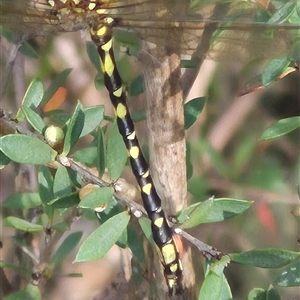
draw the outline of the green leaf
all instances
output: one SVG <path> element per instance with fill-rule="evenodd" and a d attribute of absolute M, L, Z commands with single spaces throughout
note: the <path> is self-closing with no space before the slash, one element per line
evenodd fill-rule
<path fill-rule="evenodd" d="M 127 47 L 127 53 L 128 53 L 133 56 L 137 56 L 140 53 L 142 45 L 140 35 L 135 31 L 125 31 L 121 29 L 116 28 L 115 27 L 113 37 L 114 35 L 114 42 L 120 43 L 122 45 L 126 47 Z"/>
<path fill-rule="evenodd" d="M 4 219 L 4 224 L 5 226 L 15 228 L 15 229 L 24 231 L 29 232 L 40 232 L 44 230 L 43 227 L 43 226 L 36 224 L 31 223 L 22 219 L 12 216 L 11 216 Z"/>
<path fill-rule="evenodd" d="M 127 246 L 127 230 L 124 230 L 120 237 L 118 239 L 116 243 L 116 245 L 120 247 L 121 248 L 125 249 Z"/>
<path fill-rule="evenodd" d="M 23 113 L 27 120 L 35 130 L 41 134 L 43 134 L 44 130 L 46 126 L 45 122 L 43 120 L 35 111 L 28 107 L 24 106 L 21 107 Z"/>
<path fill-rule="evenodd" d="M 278 292 L 274 287 L 273 285 L 270 285 L 267 291 L 267 295 L 265 296 L 267 296 L 266 300 L 280 300 L 280 296 Z"/>
<path fill-rule="evenodd" d="M 19 53 L 20 52 L 24 55 L 31 58 L 35 58 L 35 59 L 39 57 L 39 56 L 36 50 L 30 43 L 26 42 L 24 42 L 19 49 Z"/>
<path fill-rule="evenodd" d="M 10 163 L 11 160 L 1 151 L 0 152 L 0 169 L 3 169 L 6 165 Z"/>
<path fill-rule="evenodd" d="M 23 267 L 18 264 L 17 265 L 15 264 L 8 263 L 0 260 L 0 268 L 9 268 L 7 269 L 15 270 L 19 272 L 23 272 L 28 274 L 29 275 L 33 274 L 32 273 L 32 269 Z"/>
<path fill-rule="evenodd" d="M 88 54 L 90 60 L 95 67 L 98 72 L 101 73 L 102 73 L 102 71 L 99 54 L 95 45 L 93 42 L 87 42 L 86 45 L 87 54 Z"/>
<path fill-rule="evenodd" d="M 232 295 L 231 292 L 230 287 L 224 274 L 223 273 L 224 268 L 226 267 L 229 262 L 229 258 L 225 256 L 219 261 L 217 261 L 210 266 L 207 274 L 201 288 L 199 295 L 198 300 L 213 300 L 211 299 L 225 300 L 232 299 Z"/>
<path fill-rule="evenodd" d="M 101 90 L 99 89 L 103 88 L 104 84 L 104 76 L 102 71 L 100 72 L 98 72 L 95 77 L 94 80 L 94 84 L 97 90 Z"/>
<path fill-rule="evenodd" d="M 42 203 L 43 203 L 44 210 L 47 216 L 51 219 L 53 214 L 53 208 L 47 204 L 54 198 L 53 191 L 53 179 L 51 174 L 48 168 L 44 166 L 41 166 L 41 167 L 38 174 L 39 196 L 40 195 Z"/>
<path fill-rule="evenodd" d="M 145 109 L 139 109 L 141 110 L 136 110 L 131 113 L 131 117 L 133 121 L 133 122 L 137 122 L 142 121 L 147 119 L 146 113 Z"/>
<path fill-rule="evenodd" d="M 51 259 L 51 263 L 56 264 L 64 260 L 67 256 L 78 244 L 82 236 L 83 232 L 79 231 L 81 232 L 75 232 L 66 237 Z"/>
<path fill-rule="evenodd" d="M 45 164 L 55 160 L 56 155 L 57 157 L 57 152 L 49 146 L 40 140 L 36 138 L 20 134 L 12 134 L 10 135 L 2 136 L 0 139 L 0 150 L 8 157 L 12 160 L 19 163 L 26 164 L 32 164 L 34 165 Z"/>
<path fill-rule="evenodd" d="M 45 205 L 46 204 L 54 198 L 53 189 L 53 178 L 50 171 L 47 167 L 43 166 L 42 165 L 38 174 L 39 193 L 42 201 Z"/>
<path fill-rule="evenodd" d="M 287 287 L 291 287 L 300 286 L 300 275 L 299 277 L 300 271 L 300 262 L 299 260 L 297 261 L 292 263 L 286 267 L 278 277 L 276 280 L 276 284 L 280 286 Z"/>
<path fill-rule="evenodd" d="M 66 156 L 67 155 L 78 140 L 81 134 L 84 124 L 84 114 L 83 112 L 81 103 L 77 102 L 79 103 L 77 104 L 74 112 L 68 123 L 65 138 L 64 146 L 62 155 Z"/>
<path fill-rule="evenodd" d="M 65 196 L 71 193 L 72 192 L 72 188 L 70 180 L 67 169 L 64 166 L 60 165 L 57 170 L 55 174 L 53 188 L 54 198 Z"/>
<path fill-rule="evenodd" d="M 277 79 L 281 74 L 283 74 L 286 69 L 289 65 L 290 64 L 290 60 L 285 56 L 280 56 L 270 61 L 266 66 L 262 74 L 262 84 L 265 86 L 269 85 L 271 83 Z"/>
<path fill-rule="evenodd" d="M 104 107 L 102 106 L 94 106 L 83 110 L 84 114 L 84 124 L 80 137 L 82 137 L 90 133 L 96 128 L 97 128 L 102 121 L 103 121 L 104 115 Z"/>
<path fill-rule="evenodd" d="M 61 232 L 65 232 L 69 230 L 70 230 L 70 224 L 69 224 L 65 221 L 61 221 L 63 222 L 57 223 L 50 227 L 54 230 L 57 230 Z"/>
<path fill-rule="evenodd" d="M 279 268 L 284 266 L 288 264 L 295 259 L 300 257 L 300 253 L 281 249 L 271 248 L 261 249 L 253 250 L 241 253 L 234 253 L 229 255 L 232 261 L 242 264 L 251 265 L 262 268 Z"/>
<path fill-rule="evenodd" d="M 256 288 L 252 290 L 251 291 L 248 296 L 247 300 L 266 300 L 266 291 L 263 289 L 260 288 Z"/>
<path fill-rule="evenodd" d="M 195 68 L 197 67 L 195 63 L 192 59 L 188 60 L 186 60 L 182 59 L 180 63 L 180 67 L 183 68 Z"/>
<path fill-rule="evenodd" d="M 77 162 L 79 162 L 89 167 L 94 166 L 97 164 L 98 155 L 98 151 L 96 146 L 90 146 L 92 147 L 87 147 L 83 149 L 76 151 L 73 155 L 72 153 L 72 158 Z"/>
<path fill-rule="evenodd" d="M 24 290 L 13 293 L 12 293 L 4 298 L 2 299 L 5 300 L 41 300 L 42 298 L 42 296 L 39 290 L 38 286 L 36 286 L 32 284 L 28 284 L 25 288 Z"/>
<path fill-rule="evenodd" d="M 87 208 L 94 209 L 110 202 L 111 202 L 114 193 L 114 189 L 111 187 L 104 187 L 102 188 L 97 188 L 88 194 L 80 201 L 79 206 L 83 208 Z"/>
<path fill-rule="evenodd" d="M 192 126 L 199 116 L 205 104 L 206 100 L 206 98 L 204 97 L 198 97 L 200 98 L 196 98 L 190 101 L 184 105 L 184 118 L 185 124 L 184 126 L 185 130 L 186 130 Z"/>
<path fill-rule="evenodd" d="M 22 107 L 27 106 L 25 107 L 36 108 L 41 103 L 44 93 L 43 85 L 41 81 L 38 79 L 34 79 L 30 84 L 28 88 L 22 101 Z M 15 118 L 19 121 L 23 121 L 25 117 L 22 111 L 23 110 L 19 110 Z"/>
<path fill-rule="evenodd" d="M 145 236 L 150 243 L 150 245 L 151 243 L 154 247 L 155 245 L 152 234 L 151 226 L 151 222 L 148 218 L 144 217 L 142 217 L 138 219 L 138 221 Z"/>
<path fill-rule="evenodd" d="M 188 180 L 191 179 L 194 171 L 193 166 L 192 160 L 191 145 L 188 141 L 186 144 L 186 162 L 187 178 Z"/>
<path fill-rule="evenodd" d="M 67 77 L 68 77 L 72 70 L 73 69 L 69 68 L 63 71 L 55 76 L 55 77 L 52 81 L 50 86 L 49 87 L 46 91 L 44 95 L 43 99 L 41 103 L 41 106 L 43 106 L 48 102 L 58 89 L 60 87 L 63 85 Z"/>
<path fill-rule="evenodd" d="M 300 40 L 299 40 L 295 42 L 294 42 L 291 47 L 288 54 L 288 58 L 291 62 L 296 64 L 300 62 Z M 300 3 L 299 6 L 300 8 Z M 300 20 L 299 21 L 300 23 Z"/>
<path fill-rule="evenodd" d="M 144 92 L 145 87 L 144 84 L 144 79 L 143 75 L 139 75 L 130 82 L 129 89 L 129 95 L 132 97 L 134 97 Z"/>
<path fill-rule="evenodd" d="M 138 234 L 135 229 L 130 226 L 128 226 L 128 231 L 127 229 L 128 234 L 128 238 L 127 243 L 128 241 L 128 246 L 131 250 L 134 256 L 140 264 L 144 264 L 145 262 L 145 256 L 144 249 L 143 240 Z"/>
<path fill-rule="evenodd" d="M 107 167 L 111 180 L 115 180 L 119 178 L 122 172 L 124 167 L 127 160 L 127 151 L 122 138 L 118 130 L 117 124 L 118 123 L 114 122 L 108 137 L 107 146 Z"/>
<path fill-rule="evenodd" d="M 261 140 L 267 140 L 279 137 L 284 135 L 300 127 L 300 119 L 299 115 L 294 117 L 286 118 L 287 119 L 282 119 L 277 122 L 269 127 L 263 134 L 261 138 Z"/>
<path fill-rule="evenodd" d="M 37 193 L 22 193 L 18 194 L 14 194 L 8 197 L 2 202 L 2 206 L 4 207 L 18 209 L 27 209 L 31 208 L 36 207 L 42 204 L 42 202 L 39 194 Z"/>
<path fill-rule="evenodd" d="M 268 23 L 271 24 L 279 24 L 284 22 L 288 20 L 288 19 L 291 15 L 295 9 L 296 5 L 296 2 L 294 1 L 288 1 L 278 9 L 275 12 L 273 16 L 269 19 Z"/>
<path fill-rule="evenodd" d="M 241 200 L 226 198 L 221 198 L 219 199 L 207 200 L 203 202 L 194 204 L 181 211 L 178 216 L 178 220 L 181 225 L 182 223 L 182 228 L 189 228 L 194 227 L 200 224 L 207 223 L 220 222 L 226 219 L 235 217 L 235 216 L 240 214 L 250 207 L 253 202 L 251 201 Z"/>
<path fill-rule="evenodd" d="M 75 262 L 81 262 L 95 260 L 100 258 L 104 256 L 118 240 L 123 233 L 129 223 L 130 217 L 127 212 L 122 212 L 112 217 L 98 228 L 89 235 L 81 245 L 75 260 Z"/>
<path fill-rule="evenodd" d="M 77 205 L 80 201 L 79 197 L 78 192 L 73 192 L 73 193 L 65 195 L 65 196 L 58 197 L 48 202 L 47 204 L 53 208 L 68 208 Z"/>
<path fill-rule="evenodd" d="M 96 165 L 100 176 L 104 174 L 106 166 L 106 147 L 104 134 L 103 130 L 99 128 L 97 134 L 97 161 Z"/>

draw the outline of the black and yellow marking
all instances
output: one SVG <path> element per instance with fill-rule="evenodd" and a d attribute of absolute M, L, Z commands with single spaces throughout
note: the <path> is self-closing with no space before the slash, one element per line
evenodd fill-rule
<path fill-rule="evenodd" d="M 96 45 L 100 56 L 104 77 L 105 84 L 108 91 L 117 116 L 118 127 L 128 151 L 132 169 L 140 187 L 143 204 L 151 221 L 152 232 L 154 240 L 160 250 L 162 263 L 164 267 L 164 273 L 171 296 L 182 292 L 181 282 L 182 272 L 182 266 L 172 231 L 166 220 L 165 214 L 161 207 L 161 200 L 157 193 L 150 174 L 148 165 L 142 153 L 135 131 L 134 125 L 129 113 L 128 107 L 126 101 L 126 94 L 123 87 L 121 79 L 116 66 L 112 45 L 112 29 L 115 21 L 111 18 L 104 18 L 101 25 L 92 26 L 90 31 L 92 39 Z"/>

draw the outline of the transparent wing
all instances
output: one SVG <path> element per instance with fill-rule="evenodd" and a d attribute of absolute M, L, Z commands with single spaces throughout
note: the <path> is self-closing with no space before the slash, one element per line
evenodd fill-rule
<path fill-rule="evenodd" d="M 0 4 L 1 18 L 0 23 L 5 27 L 29 36 L 44 35 L 49 32 L 62 31 L 74 31 L 87 28 L 95 22 L 101 22 L 103 17 L 110 16 L 117 19 L 118 27 L 137 30 L 142 37 L 151 42 L 179 49 L 183 52 L 190 53 L 196 49 L 202 36 L 204 30 L 210 28 L 214 30 L 218 28 L 218 32 L 214 37 L 233 45 L 244 45 L 245 41 L 254 41 L 257 47 L 261 40 L 277 41 L 277 37 L 271 38 L 270 32 L 281 32 L 279 39 L 284 40 L 288 43 L 292 40 L 299 39 L 300 22 L 296 15 L 296 1 L 292 1 L 289 10 L 285 9 L 281 14 L 280 18 L 272 15 L 273 8 L 270 4 L 267 8 L 262 6 L 261 1 L 249 2 L 233 0 L 224 4 L 218 4 L 219 1 L 196 1 L 184 0 L 175 2 L 167 0 L 113 0 L 105 2 L 101 1 L 82 1 L 75 5 L 73 1 L 68 0 L 63 4 L 59 1 L 51 1 L 55 4 L 50 5 L 48 0 L 2 0 Z M 91 4 L 95 5 L 94 9 L 89 9 Z M 276 9 L 278 16 L 281 10 Z M 228 33 L 229 31 L 238 33 Z"/>

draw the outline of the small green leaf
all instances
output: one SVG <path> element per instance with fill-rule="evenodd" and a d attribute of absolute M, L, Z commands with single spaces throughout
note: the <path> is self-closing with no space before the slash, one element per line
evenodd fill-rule
<path fill-rule="evenodd" d="M 231 292 L 230 287 L 224 274 L 223 271 L 229 262 L 228 257 L 224 256 L 221 260 L 214 263 L 209 267 L 208 272 L 202 285 L 199 295 L 198 300 L 209 300 L 213 299 L 224 300 L 232 299 L 232 295 Z"/>
<path fill-rule="evenodd" d="M 19 49 L 19 53 L 20 52 L 24 55 L 31 58 L 35 58 L 35 59 L 39 57 L 39 56 L 35 48 L 33 47 L 32 46 L 29 42 L 24 42 Z"/>
<path fill-rule="evenodd" d="M 280 297 L 279 293 L 278 292 L 274 287 L 273 285 L 270 285 L 267 291 L 267 296 L 266 300 L 281 300 Z"/>
<path fill-rule="evenodd" d="M 292 63 L 296 63 L 296 64 L 300 62 L 300 40 L 297 40 L 292 44 L 288 54 L 288 58 Z M 300 8 L 300 3 L 299 6 Z M 300 20 L 299 21 L 300 23 Z"/>
<path fill-rule="evenodd" d="M 95 43 L 91 42 L 87 42 L 86 45 L 87 54 L 88 54 L 90 60 L 95 67 L 98 72 L 102 73 L 102 67 L 101 69 L 100 58 L 97 49 L 95 45 Z"/>
<path fill-rule="evenodd" d="M 38 79 L 34 79 L 30 84 L 28 88 L 22 101 L 22 107 L 24 106 L 32 108 L 36 108 L 41 103 L 44 93 L 43 85 L 42 82 Z M 23 121 L 25 117 L 22 111 L 23 110 L 19 110 L 15 118 L 19 121 Z"/>
<path fill-rule="evenodd" d="M 60 246 L 55 252 L 52 258 L 51 259 L 51 263 L 56 264 L 60 262 L 65 258 L 66 258 L 69 253 L 76 247 L 80 240 L 82 236 L 83 232 L 79 231 L 81 232 L 75 232 L 66 237 Z"/>
<path fill-rule="evenodd" d="M 4 224 L 5 226 L 15 228 L 15 229 L 24 231 L 29 232 L 40 232 L 44 230 L 43 227 L 43 226 L 36 224 L 31 223 L 22 219 L 12 216 L 5 218 L 4 220 Z"/>
<path fill-rule="evenodd" d="M 77 205 L 80 201 L 79 197 L 78 192 L 73 192 L 73 193 L 65 195 L 65 196 L 58 197 L 48 202 L 48 205 L 52 207 L 53 208 L 68 208 Z"/>
<path fill-rule="evenodd" d="M 207 223 L 220 222 L 228 218 L 232 218 L 242 213 L 252 205 L 252 201 L 241 200 L 226 198 L 221 198 L 219 199 L 207 200 L 203 202 L 194 204 L 181 211 L 178 216 L 178 220 L 181 225 L 182 223 L 182 228 L 189 228 L 194 227 L 200 224 Z"/>
<path fill-rule="evenodd" d="M 135 229 L 130 226 L 128 226 L 128 238 L 127 243 L 128 241 L 128 246 L 131 250 L 133 254 L 133 255 L 138 261 L 141 265 L 145 263 L 145 256 L 144 249 L 143 240 L 138 234 Z"/>
<path fill-rule="evenodd" d="M 269 127 L 263 134 L 261 138 L 261 140 L 267 140 L 279 137 L 284 135 L 300 127 L 300 119 L 299 115 L 294 117 L 286 118 L 287 119 L 282 119 L 277 122 Z"/>
<path fill-rule="evenodd" d="M 108 203 L 111 202 L 114 193 L 114 189 L 111 187 L 104 187 L 102 188 L 97 188 L 88 194 L 80 201 L 79 206 L 83 208 L 88 208 L 93 209 Z"/>
<path fill-rule="evenodd" d="M 7 268 L 13 270 L 15 270 L 19 272 L 23 272 L 28 274 L 28 275 L 32 274 L 32 269 L 23 267 L 24 266 L 20 266 L 20 264 L 13 264 L 5 262 L 1 260 L 0 261 L 0 268 Z"/>
<path fill-rule="evenodd" d="M 27 209 L 31 208 L 36 207 L 42 204 L 40 196 L 38 193 L 22 193 L 20 194 L 14 194 L 8 197 L 2 202 L 2 206 L 4 207 L 18 209 Z"/>
<path fill-rule="evenodd" d="M 69 225 L 66 221 L 62 221 L 62 222 L 54 224 L 55 225 L 51 226 L 51 229 L 60 231 L 61 232 L 65 232 L 69 230 L 70 230 L 70 223 Z"/>
<path fill-rule="evenodd" d="M 98 228 L 89 235 L 81 245 L 75 260 L 75 262 L 81 262 L 95 260 L 100 258 L 104 256 L 118 240 L 123 233 L 127 226 L 130 219 L 130 217 L 127 212 L 122 212 L 112 217 Z"/>
<path fill-rule="evenodd" d="M 287 58 L 286 56 L 281 56 L 270 61 L 266 66 L 262 74 L 262 83 L 265 87 L 266 86 L 275 81 L 280 75 L 284 73 L 285 69 L 289 66 L 290 62 Z"/>
<path fill-rule="evenodd" d="M 83 274 L 81 273 L 68 273 L 67 277 L 70 278 L 82 278 L 83 276 Z"/>
<path fill-rule="evenodd" d="M 185 130 L 186 130 L 192 126 L 197 119 L 201 112 L 204 106 L 206 101 L 205 97 L 198 97 L 200 98 L 196 98 L 190 101 L 184 105 L 184 116 L 185 124 L 184 126 Z"/>
<path fill-rule="evenodd" d="M 275 12 L 273 16 L 269 19 L 268 23 L 271 24 L 279 24 L 284 22 L 288 20 L 288 19 L 295 9 L 296 5 L 296 1 L 288 1 L 278 9 Z"/>
<path fill-rule="evenodd" d="M 248 296 L 247 300 L 266 300 L 266 291 L 264 289 L 258 288 L 254 288 L 256 289 L 251 290 Z"/>
<path fill-rule="evenodd" d="M 291 287 L 300 286 L 300 275 L 299 277 L 300 271 L 300 262 L 299 260 L 297 261 L 292 263 L 285 268 L 280 275 L 276 280 L 276 284 L 280 286 L 287 287 Z"/>
<path fill-rule="evenodd" d="M 96 128 L 97 128 L 102 121 L 103 121 L 104 115 L 104 107 L 102 106 L 94 106 L 83 110 L 84 114 L 84 124 L 80 137 L 82 137 L 90 133 Z"/>
<path fill-rule="evenodd" d="M 83 149 L 76 151 L 73 155 L 72 153 L 72 158 L 77 162 L 79 162 L 87 166 L 91 167 L 96 165 L 98 157 L 98 151 L 96 146 L 90 146 L 92 147 L 87 147 Z"/>
<path fill-rule="evenodd" d="M 65 196 L 71 193 L 72 192 L 72 188 L 70 180 L 67 169 L 63 166 L 60 165 L 57 170 L 55 174 L 53 188 L 54 197 L 60 197 Z"/>
<path fill-rule="evenodd" d="M 58 89 L 60 87 L 64 84 L 67 77 L 68 77 L 72 70 L 73 69 L 69 68 L 63 71 L 55 76 L 55 77 L 52 81 L 50 86 L 49 87 L 46 91 L 43 97 L 41 104 L 41 106 L 43 106 L 48 102 Z"/>
<path fill-rule="evenodd" d="M 188 141 L 186 144 L 186 162 L 187 178 L 188 180 L 191 179 L 194 171 L 193 167 L 191 151 L 191 145 Z"/>
<path fill-rule="evenodd" d="M 128 53 L 132 56 L 136 56 L 140 53 L 142 45 L 140 35 L 135 31 L 125 31 L 122 29 L 115 28 L 113 36 L 114 36 L 114 42 L 119 43 L 124 46 L 127 47 L 127 53 Z"/>
<path fill-rule="evenodd" d="M 67 155 L 78 140 L 81 134 L 84 124 L 84 114 L 83 112 L 81 103 L 77 102 L 79 103 L 77 104 L 74 112 L 68 123 L 65 138 L 64 146 L 62 155 L 66 156 Z"/>
<path fill-rule="evenodd" d="M 11 160 L 1 151 L 0 152 L 0 169 L 3 169 L 6 165 L 10 163 Z"/>
<path fill-rule="evenodd" d="M 100 129 L 99 127 L 97 134 L 97 161 L 96 165 L 99 172 L 99 176 L 103 175 L 105 171 L 106 165 L 106 147 L 104 133 L 103 129 Z"/>
<path fill-rule="evenodd" d="M 144 86 L 144 79 L 143 75 L 139 75 L 130 82 L 129 89 L 129 95 L 132 97 L 136 96 L 144 92 L 145 87 Z"/>
<path fill-rule="evenodd" d="M 183 68 L 195 68 L 197 67 L 195 63 L 192 59 L 188 60 L 184 60 L 182 59 L 180 63 L 180 67 Z"/>
<path fill-rule="evenodd" d="M 118 123 L 114 122 L 108 137 L 107 146 L 107 155 L 106 153 L 107 161 L 107 167 L 111 180 L 115 180 L 119 178 L 122 172 L 124 167 L 127 160 L 127 151 L 122 138 L 118 130 L 117 124 Z"/>
<path fill-rule="evenodd" d="M 124 230 L 120 237 L 118 239 L 116 243 L 116 245 L 120 247 L 121 248 L 125 249 L 127 246 L 127 230 Z"/>
<path fill-rule="evenodd" d="M 146 120 L 147 118 L 145 109 L 142 109 L 134 111 L 131 113 L 131 117 L 133 121 L 133 122 L 137 122 Z"/>
<path fill-rule="evenodd" d="M 28 107 L 24 106 L 22 106 L 22 111 L 28 121 L 35 130 L 41 134 L 43 134 L 43 132 L 46 126 L 45 122 L 43 120 L 35 111 Z"/>
<path fill-rule="evenodd" d="M 100 72 L 98 72 L 95 77 L 94 80 L 94 84 L 97 90 L 101 90 L 99 89 L 103 88 L 104 84 L 104 76 L 102 71 Z"/>
<path fill-rule="evenodd" d="M 40 195 L 42 203 L 43 203 L 44 210 L 49 219 L 51 219 L 53 215 L 53 207 L 49 206 L 48 203 L 49 202 L 54 199 L 53 190 L 53 179 L 49 169 L 45 166 L 41 166 L 38 175 L 39 195 Z"/>
<path fill-rule="evenodd" d="M 45 164 L 55 160 L 56 155 L 57 157 L 57 152 L 49 146 L 40 140 L 36 138 L 20 134 L 12 134 L 10 135 L 2 136 L 0 139 L 0 150 L 8 157 L 12 160 L 19 163 L 26 164 L 32 164 L 34 165 Z"/>
<path fill-rule="evenodd" d="M 265 268 L 279 268 L 284 266 L 288 264 L 295 259 L 300 257 L 300 253 L 281 249 L 271 248 L 261 249 L 253 250 L 241 253 L 236 253 L 230 254 L 231 260 L 235 262 L 248 265 L 252 265 L 256 267 Z"/>
<path fill-rule="evenodd" d="M 155 245 L 152 234 L 151 226 L 151 222 L 148 218 L 144 217 L 142 217 L 138 219 L 138 221 L 144 234 L 147 239 L 153 246 Z"/>

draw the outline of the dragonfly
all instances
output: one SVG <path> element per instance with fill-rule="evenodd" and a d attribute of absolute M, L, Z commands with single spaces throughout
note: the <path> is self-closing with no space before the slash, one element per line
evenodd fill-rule
<path fill-rule="evenodd" d="M 105 83 L 116 111 L 120 131 L 130 155 L 131 166 L 141 189 L 141 195 L 145 208 L 152 223 L 153 237 L 160 251 L 165 276 L 170 295 L 182 294 L 182 275 L 183 269 L 176 243 L 164 211 L 173 214 L 187 205 L 186 168 L 185 164 L 186 148 L 185 143 L 183 101 L 186 97 L 203 59 L 209 54 L 213 57 L 232 48 L 243 49 L 243 56 L 248 57 L 248 48 L 254 43 L 262 43 L 264 47 L 273 48 L 274 57 L 291 48 L 289 55 L 289 62 L 294 63 L 293 46 L 299 37 L 300 26 L 286 21 L 295 10 L 296 2 L 291 2 L 290 14 L 286 14 L 285 19 L 272 14 L 273 6 L 272 1 L 229 1 L 224 4 L 212 1 L 124 0 L 101 1 L 97 0 L 38 0 L 18 1 L 1 0 L 1 24 L 14 32 L 16 41 L 20 43 L 27 39 L 41 35 L 46 36 L 52 33 L 89 30 L 91 37 L 98 49 L 105 78 Z M 149 140 L 151 174 L 138 142 L 127 104 L 126 93 L 115 62 L 112 38 L 127 31 L 137 33 L 143 49 L 138 55 L 144 74 L 146 89 L 147 121 Z M 181 65 L 183 56 L 188 58 L 195 65 L 182 74 Z M 264 56 L 261 49 L 255 56 Z M 232 33 L 236 35 L 234 39 Z"/>

